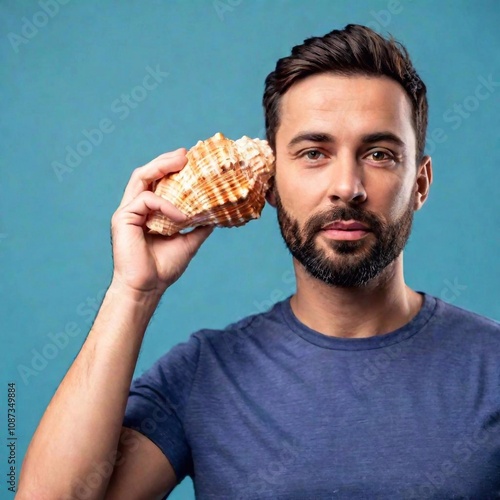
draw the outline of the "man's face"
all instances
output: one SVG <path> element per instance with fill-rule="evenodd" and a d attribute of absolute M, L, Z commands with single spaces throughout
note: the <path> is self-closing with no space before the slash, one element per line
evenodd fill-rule
<path fill-rule="evenodd" d="M 364 285 L 377 276 L 400 255 L 409 237 L 415 208 L 416 150 L 415 136 L 412 126 L 411 105 L 403 89 L 395 82 L 385 77 L 373 78 L 362 76 L 345 77 L 336 75 L 325 74 L 310 77 L 292 86 L 282 98 L 280 124 L 276 137 L 276 157 L 275 200 L 281 232 L 291 253 L 310 275 L 328 284 L 343 287 L 358 287 Z"/>

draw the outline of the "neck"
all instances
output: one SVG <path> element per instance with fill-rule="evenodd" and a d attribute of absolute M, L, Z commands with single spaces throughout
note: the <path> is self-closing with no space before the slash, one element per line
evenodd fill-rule
<path fill-rule="evenodd" d="M 294 313 L 299 320 L 311 329 L 329 336 L 349 338 L 364 338 L 391 332 L 407 324 L 419 311 L 423 302 L 423 297 L 405 284 L 403 273 L 403 253 L 378 276 L 363 287 L 343 288 L 328 285 L 309 275 L 294 258 L 294 264 L 298 290 L 291 300 L 291 306 Z"/>

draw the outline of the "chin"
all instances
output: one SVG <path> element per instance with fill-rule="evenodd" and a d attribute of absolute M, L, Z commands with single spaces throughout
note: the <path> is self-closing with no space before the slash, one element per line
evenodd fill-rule
<path fill-rule="evenodd" d="M 342 241 L 329 239 L 325 241 L 323 238 L 324 244 L 316 242 L 316 247 L 318 250 L 322 249 L 330 254 L 333 252 L 335 256 L 342 255 L 350 255 L 356 253 L 358 253 L 364 249 L 368 249 L 372 247 L 372 245 L 368 244 L 365 239 L 349 241 L 343 240 Z"/>

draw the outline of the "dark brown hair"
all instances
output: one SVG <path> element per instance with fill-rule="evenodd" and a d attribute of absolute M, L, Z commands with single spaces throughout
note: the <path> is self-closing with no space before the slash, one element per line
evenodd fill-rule
<path fill-rule="evenodd" d="M 268 75 L 265 81 L 265 90 L 263 99 L 267 139 L 274 151 L 276 144 L 276 133 L 280 123 L 280 102 L 282 97 L 292 85 L 308 76 L 325 73 L 332 73 L 345 76 L 360 75 L 389 77 L 401 85 L 410 99 L 412 106 L 413 125 L 416 135 L 417 163 L 421 160 L 424 154 L 425 140 L 428 117 L 428 107 L 425 85 L 417 73 L 404 46 L 392 38 L 386 39 L 367 27 L 349 24 L 342 30 L 334 30 L 323 36 L 306 39 L 303 44 L 293 47 L 291 55 L 278 60 L 275 70 Z"/>

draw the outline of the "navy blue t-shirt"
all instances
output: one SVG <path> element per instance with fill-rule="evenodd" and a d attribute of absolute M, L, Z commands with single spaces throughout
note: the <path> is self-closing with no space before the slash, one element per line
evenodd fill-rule
<path fill-rule="evenodd" d="M 179 482 L 187 475 L 192 476 L 197 499 L 344 499 L 500 498 L 500 324 L 425 294 L 422 309 L 408 324 L 390 333 L 359 339 L 345 339 L 326 336 L 308 328 L 293 315 L 288 298 L 265 313 L 248 317 L 222 330 L 201 330 L 160 358 L 152 368 L 132 383 L 124 424 L 145 434 L 162 450 L 174 468 Z"/>

